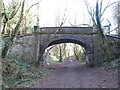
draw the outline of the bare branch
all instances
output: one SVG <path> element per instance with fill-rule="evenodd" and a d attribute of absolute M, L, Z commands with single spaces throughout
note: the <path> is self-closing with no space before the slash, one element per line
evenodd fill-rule
<path fill-rule="evenodd" d="M 120 25 L 118 25 L 118 26 L 114 28 L 114 29 L 109 31 L 108 33 L 113 32 L 111 31 L 115 31 L 115 30 L 120 28 Z"/>
<path fill-rule="evenodd" d="M 94 8 L 92 10 L 92 8 L 88 2 L 87 0 L 84 0 L 84 2 L 86 5 L 89 15 L 90 15 L 94 25 L 96 26 L 96 22 L 94 18 L 95 13 Z"/>
<path fill-rule="evenodd" d="M 88 12 L 92 18 L 93 14 L 92 16 L 92 10 L 90 5 L 87 0 L 84 0 L 85 5 L 86 4 Z"/>
<path fill-rule="evenodd" d="M 21 2 L 16 11 L 14 10 L 12 13 L 10 18 L 8 19 L 10 20 L 16 15 L 21 5 Z"/>
<path fill-rule="evenodd" d="M 100 5 L 100 12 L 101 14 L 103 4 L 103 0 L 101 0 Z"/>
<path fill-rule="evenodd" d="M 31 8 L 36 5 L 40 3 L 38 2 L 42 1 L 40 0 L 36 3 L 31 5 L 27 11 L 26 10 L 26 14 L 28 14 Z"/>
<path fill-rule="evenodd" d="M 25 0 L 23 0 L 21 11 L 20 17 L 18 22 L 14 30 L 13 34 L 13 38 L 16 36 L 19 30 L 20 24 L 23 19 L 23 14 L 24 10 Z"/>
<path fill-rule="evenodd" d="M 108 3 L 102 12 L 100 16 L 101 18 L 102 16 L 106 10 L 108 8 L 112 5 L 118 2 L 114 2 L 112 3 L 108 2 Z"/>

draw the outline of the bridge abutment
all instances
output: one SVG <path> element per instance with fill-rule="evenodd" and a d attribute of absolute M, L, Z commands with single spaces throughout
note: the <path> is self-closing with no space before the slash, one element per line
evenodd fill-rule
<path fill-rule="evenodd" d="M 93 52 L 94 51 L 93 55 L 95 64 L 96 66 L 99 65 L 97 66 L 101 65 L 104 60 L 103 48 L 102 50 L 101 45 L 101 43 L 102 41 L 99 35 L 100 34 L 97 34 L 93 35 L 93 50 L 94 48 Z"/>
<path fill-rule="evenodd" d="M 86 62 L 87 66 L 95 66 L 94 58 L 93 53 L 87 53 L 86 56 Z"/>

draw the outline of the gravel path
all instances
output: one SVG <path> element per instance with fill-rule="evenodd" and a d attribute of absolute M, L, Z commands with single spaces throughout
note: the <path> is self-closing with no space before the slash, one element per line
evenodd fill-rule
<path fill-rule="evenodd" d="M 38 82 L 39 83 L 31 88 L 116 88 L 118 87 L 117 83 L 118 85 L 117 71 L 115 70 L 106 70 L 102 68 L 92 68 L 94 67 L 89 68 L 84 65 L 85 64 L 80 64 L 76 61 L 75 60 L 72 62 L 69 60 L 63 63 L 63 64 L 52 66 L 53 67 L 56 69 L 54 70 L 48 75 L 43 78 L 42 79 L 42 80 Z"/>

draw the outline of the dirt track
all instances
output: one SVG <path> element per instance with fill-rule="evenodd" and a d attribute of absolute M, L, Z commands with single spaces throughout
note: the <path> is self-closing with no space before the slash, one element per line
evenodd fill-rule
<path fill-rule="evenodd" d="M 110 70 L 104 69 L 100 67 L 99 68 L 95 68 L 91 67 L 91 68 L 86 67 L 86 65 L 82 64 L 80 64 L 76 61 L 70 62 L 69 60 L 63 63 L 63 64 L 51 66 L 55 68 L 50 74 L 46 76 L 40 81 L 39 81 L 37 85 L 33 86 L 33 88 L 117 88 L 118 86 L 117 70 L 112 70 L 114 69 Z"/>

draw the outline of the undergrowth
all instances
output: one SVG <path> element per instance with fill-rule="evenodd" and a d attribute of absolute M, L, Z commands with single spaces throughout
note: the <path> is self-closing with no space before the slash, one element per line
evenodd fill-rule
<path fill-rule="evenodd" d="M 119 68 L 120 66 L 120 58 L 113 60 L 110 62 L 109 63 L 105 62 L 101 65 L 106 66 L 110 69 L 117 68 Z"/>
<path fill-rule="evenodd" d="M 44 72 L 39 69 L 41 68 L 37 68 L 32 65 L 34 65 L 33 62 L 34 61 L 24 60 L 17 56 L 9 55 L 8 55 L 6 59 L 2 60 L 2 80 L 3 80 L 2 84 L 2 88 L 18 88 L 19 86 L 19 88 L 23 87 L 21 88 L 25 87 L 29 87 L 34 84 L 39 80 L 37 79 L 41 79 L 41 77 L 45 75 L 45 74 L 48 70 L 49 69 L 44 70 Z"/>

